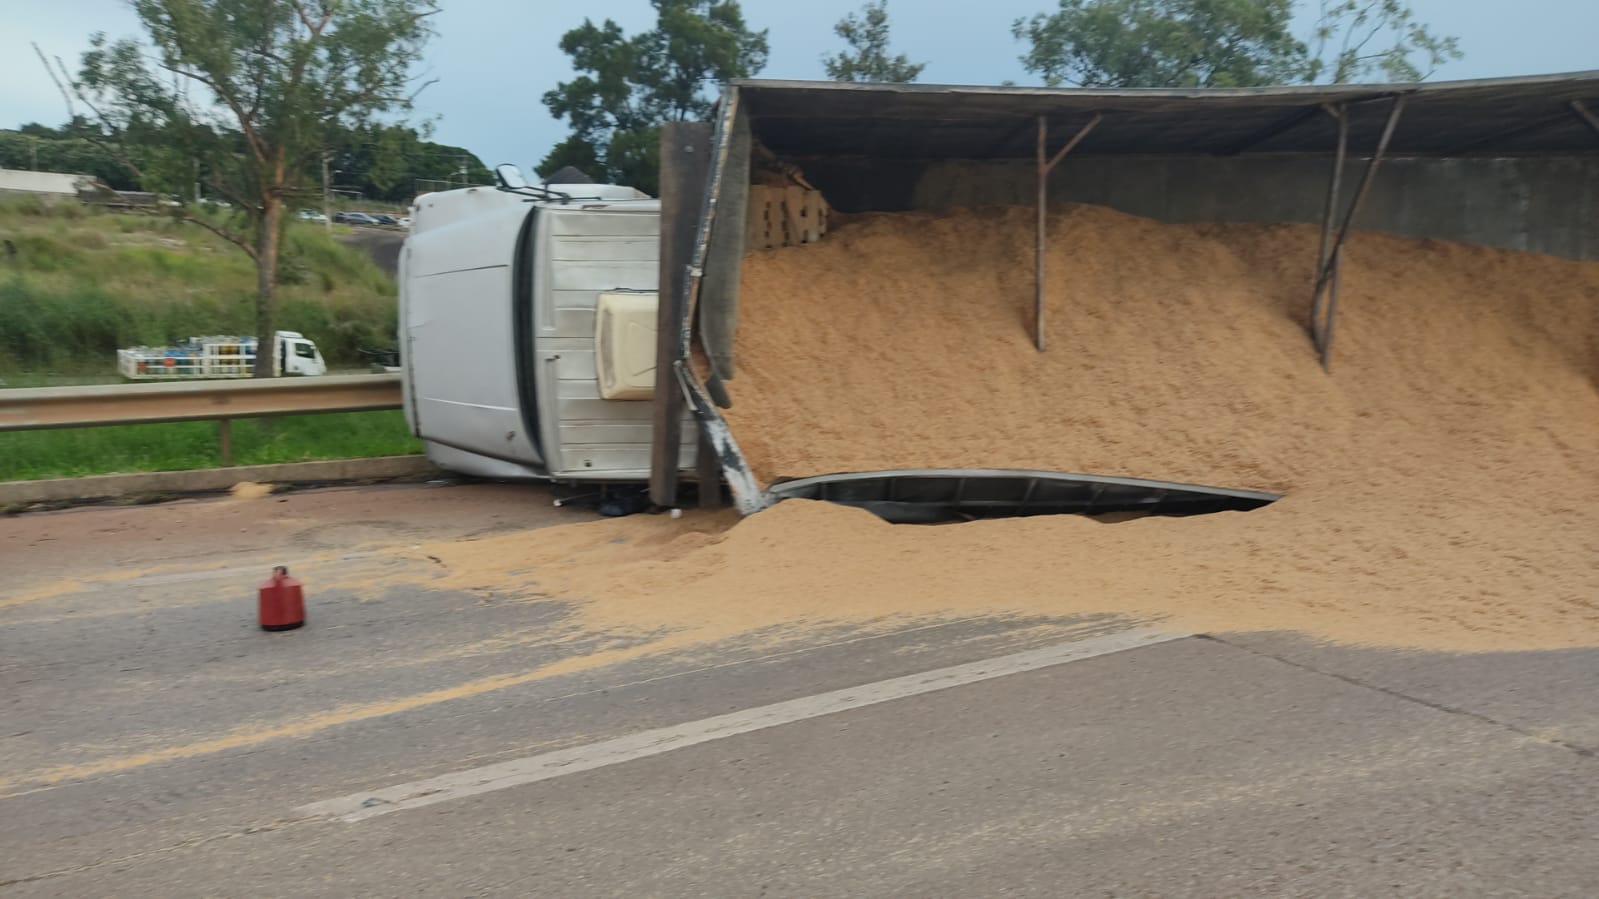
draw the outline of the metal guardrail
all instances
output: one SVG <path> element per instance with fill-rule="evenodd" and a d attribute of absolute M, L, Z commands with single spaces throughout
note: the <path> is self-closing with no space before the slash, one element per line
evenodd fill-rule
<path fill-rule="evenodd" d="M 202 381 L 8 389 L 0 390 L 0 432 L 8 431 L 206 420 L 219 420 L 219 440 L 223 466 L 232 464 L 230 419 L 337 412 L 372 411 L 402 408 L 401 377 L 398 373 L 227 381 Z"/>

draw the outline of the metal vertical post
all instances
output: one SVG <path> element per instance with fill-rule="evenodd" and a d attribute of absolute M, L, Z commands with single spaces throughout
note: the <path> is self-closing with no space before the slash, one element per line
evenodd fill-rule
<path fill-rule="evenodd" d="M 1037 120 L 1036 158 L 1037 176 L 1035 250 L 1035 291 L 1034 302 L 1035 348 L 1041 352 L 1045 349 L 1044 319 L 1045 315 L 1045 262 L 1047 219 L 1047 183 L 1049 175 L 1055 166 L 1095 129 L 1102 119 L 1102 114 L 1096 113 L 1090 121 L 1063 147 L 1052 157 L 1046 158 L 1047 134 L 1047 118 L 1041 115 Z"/>
<path fill-rule="evenodd" d="M 225 467 L 231 467 L 234 463 L 232 436 L 231 419 L 223 418 L 218 420 L 219 456 L 220 466 Z"/>
<path fill-rule="evenodd" d="M 1341 253 L 1351 231 L 1355 219 L 1385 155 L 1405 105 L 1405 96 L 1400 95 L 1395 98 L 1377 147 L 1363 174 L 1352 200 L 1343 218 L 1339 233 L 1318 273 L 1313 304 L 1313 338 L 1316 334 L 1315 321 L 1316 311 L 1324 288 L 1331 287 L 1326 303 L 1317 347 L 1324 370 L 1330 370 L 1330 357 L 1337 303 L 1337 277 L 1341 264 Z"/>
<path fill-rule="evenodd" d="M 659 507 L 676 505 L 683 417 L 686 404 L 673 367 L 682 357 L 680 338 L 688 308 L 688 270 L 693 258 L 695 234 L 703 208 L 704 190 L 709 168 L 712 129 L 710 123 L 670 122 L 662 126 L 660 150 L 660 224 L 657 341 L 651 457 L 650 500 Z"/>
<path fill-rule="evenodd" d="M 1326 270 L 1330 259 L 1329 250 L 1340 197 L 1342 175 L 1346 162 L 1348 134 L 1347 106 L 1341 103 L 1333 107 L 1322 107 L 1336 120 L 1338 127 L 1338 141 L 1324 211 L 1318 255 L 1318 263 L 1311 315 L 1311 328 L 1313 341 L 1319 352 L 1323 344 L 1322 299 L 1323 274 Z"/>
<path fill-rule="evenodd" d="M 1045 116 L 1039 116 L 1037 122 L 1036 155 L 1036 205 L 1034 327 L 1035 347 L 1041 353 L 1045 348 L 1044 322 L 1045 274 L 1046 218 L 1048 169 L 1046 161 L 1047 122 Z"/>

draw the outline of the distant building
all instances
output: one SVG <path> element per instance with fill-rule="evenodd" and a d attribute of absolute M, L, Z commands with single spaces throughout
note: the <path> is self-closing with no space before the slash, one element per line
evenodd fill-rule
<path fill-rule="evenodd" d="M 78 174 L 16 170 L 0 168 L 0 195 L 27 195 L 41 197 L 50 201 L 76 200 L 80 190 L 88 188 L 94 182 L 92 177 Z"/>

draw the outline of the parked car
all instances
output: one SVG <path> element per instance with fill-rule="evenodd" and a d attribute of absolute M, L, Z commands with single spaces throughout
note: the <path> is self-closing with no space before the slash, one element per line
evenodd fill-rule
<path fill-rule="evenodd" d="M 399 220 L 394 217 L 386 214 L 368 214 L 369 217 L 375 219 L 378 224 L 387 225 L 397 225 Z"/>
<path fill-rule="evenodd" d="M 298 217 L 300 220 L 314 222 L 326 222 L 327 218 L 323 213 L 309 209 L 302 209 L 298 211 Z"/>
<path fill-rule="evenodd" d="M 380 223 L 373 217 L 365 213 L 353 212 L 342 212 L 335 215 L 335 221 L 341 222 L 354 225 L 376 225 Z"/>
<path fill-rule="evenodd" d="M 402 228 L 409 230 L 411 227 L 412 221 L 409 216 L 399 218 L 398 225 Z"/>

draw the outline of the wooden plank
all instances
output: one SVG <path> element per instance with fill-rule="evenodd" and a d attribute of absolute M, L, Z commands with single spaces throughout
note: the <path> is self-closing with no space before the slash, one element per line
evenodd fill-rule
<path fill-rule="evenodd" d="M 660 151 L 660 237 L 656 372 L 650 464 L 650 498 L 658 506 L 671 506 L 676 504 L 685 402 L 674 375 L 673 364 L 679 357 L 679 338 L 687 310 L 688 268 L 693 257 L 694 241 L 703 206 L 711 152 L 712 126 L 705 122 L 668 122 L 662 128 Z"/>

